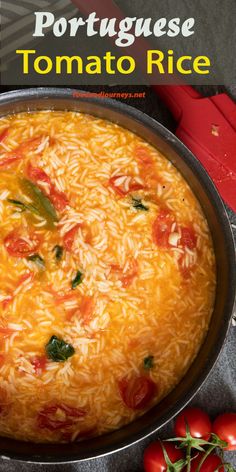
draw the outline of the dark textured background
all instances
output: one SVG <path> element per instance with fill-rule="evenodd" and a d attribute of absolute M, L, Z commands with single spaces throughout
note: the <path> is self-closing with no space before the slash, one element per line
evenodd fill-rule
<path fill-rule="evenodd" d="M 139 442 L 138 444 L 118 453 L 91 461 L 68 465 L 34 465 L 23 463 L 17 463 L 13 461 L 0 460 L 0 472 L 143 472 L 142 456 L 145 446 L 150 442 L 160 436 L 164 438 L 172 434 L 172 424 L 170 423 L 157 434 L 150 436 L 147 440 Z M 225 411 L 236 411 L 236 344 L 235 339 L 236 331 L 236 327 L 232 327 L 229 334 L 216 366 L 206 382 L 194 399 L 192 405 L 200 406 L 208 411 L 212 418 L 219 413 Z M 174 131 L 175 125 L 168 111 L 150 88 L 141 86 L 131 87 L 110 87 L 82 87 L 85 89 L 97 92 L 101 90 L 110 91 L 146 91 L 146 99 L 134 99 L 126 100 L 126 103 L 140 109 L 162 123 L 167 127 Z M 217 93 L 223 90 L 223 87 L 214 87 L 209 86 L 198 88 L 206 95 Z M 226 455 L 227 459 L 236 467 L 236 451 Z M 228 213 L 232 224 L 236 225 L 236 219 L 236 215 L 228 209 Z M 228 88 L 228 92 L 236 99 L 236 85 Z M 2 91 L 10 90 L 6 86 Z M 236 226 L 234 232 L 236 240 Z"/>

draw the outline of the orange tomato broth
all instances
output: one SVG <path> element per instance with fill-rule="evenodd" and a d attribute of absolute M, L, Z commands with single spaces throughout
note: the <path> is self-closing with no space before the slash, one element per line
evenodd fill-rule
<path fill-rule="evenodd" d="M 182 378 L 195 358 L 207 332 L 214 302 L 215 290 L 215 260 L 208 226 L 199 204 L 187 183 L 172 164 L 157 150 L 133 133 L 113 123 L 80 113 L 46 111 L 3 117 L 0 121 L 0 281 L 1 285 L 0 298 L 1 315 L 0 322 L 0 433 L 5 436 L 36 442 L 56 442 L 75 441 L 109 432 L 130 422 L 166 396 Z M 52 335 L 58 351 L 52 355 Z"/>

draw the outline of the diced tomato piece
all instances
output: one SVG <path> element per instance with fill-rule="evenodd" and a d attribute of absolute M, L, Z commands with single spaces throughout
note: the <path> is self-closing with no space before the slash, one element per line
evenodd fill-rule
<path fill-rule="evenodd" d="M 56 305 L 58 305 L 62 304 L 67 301 L 73 300 L 77 301 L 77 297 L 74 291 L 72 291 L 72 290 L 67 293 L 61 293 L 61 294 L 54 290 L 52 286 L 50 284 L 47 288 L 50 293 L 51 293 L 55 300 Z"/>
<path fill-rule="evenodd" d="M 33 280 L 34 276 L 34 273 L 32 272 L 27 272 L 21 276 L 16 284 L 16 288 L 20 287 L 26 280 L 30 281 Z M 13 290 L 11 294 L 10 292 L 4 300 L 2 300 L 2 305 L 3 309 L 6 309 L 10 302 L 11 303 L 14 299 L 14 292 Z"/>
<path fill-rule="evenodd" d="M 191 227 L 182 227 L 181 230 L 181 235 L 180 244 L 184 247 L 186 247 L 190 249 L 196 249 L 197 239 L 194 229 Z"/>
<path fill-rule="evenodd" d="M 42 136 L 37 136 L 39 137 L 30 138 L 19 145 L 15 150 L 14 150 L 10 152 L 15 152 L 23 154 L 30 152 L 36 151 L 42 141 Z"/>
<path fill-rule="evenodd" d="M 19 160 L 22 159 L 22 156 L 17 154 L 13 157 L 14 156 L 10 157 L 7 157 L 1 160 L 0 161 L 0 167 L 2 167 L 6 168 L 13 163 L 14 163 Z"/>
<path fill-rule="evenodd" d="M 124 271 L 119 265 L 113 264 L 110 265 L 111 271 L 117 275 L 119 279 L 122 283 L 123 287 L 128 287 L 132 283 L 134 279 L 138 274 L 138 263 L 136 259 L 132 257 L 129 261 L 127 270 L 125 273 Z"/>
<path fill-rule="evenodd" d="M 180 258 L 178 260 L 178 264 L 180 272 L 183 278 L 187 280 L 188 279 L 191 277 L 191 273 L 195 265 L 196 264 L 192 264 L 187 266 L 185 263 L 186 256 L 185 254 L 181 254 Z"/>
<path fill-rule="evenodd" d="M 43 429 L 47 429 L 51 431 L 61 430 L 62 429 L 66 429 L 72 426 L 77 422 L 79 418 L 86 416 L 86 412 L 84 409 L 71 407 L 63 403 L 60 404 L 56 404 L 47 406 L 42 409 L 39 413 L 37 419 L 37 423 L 39 428 Z"/>
<path fill-rule="evenodd" d="M 2 367 L 3 366 L 6 359 L 6 358 L 5 354 L 0 354 L 0 367 Z"/>
<path fill-rule="evenodd" d="M 174 217 L 168 210 L 162 209 L 153 224 L 152 234 L 153 236 L 153 240 L 156 245 L 160 247 L 166 248 L 170 246 L 169 242 L 169 238 L 171 231 L 172 226 L 174 222 Z"/>
<path fill-rule="evenodd" d="M 80 303 L 79 310 L 82 317 L 83 324 L 85 325 L 89 324 L 89 323 L 92 319 L 93 314 L 95 305 L 94 298 L 95 297 L 89 296 L 83 296 L 81 301 Z"/>
<path fill-rule="evenodd" d="M 32 272 L 28 272 L 24 274 L 19 278 L 19 279 L 16 286 L 17 288 L 21 286 L 26 280 L 31 281 L 33 280 L 35 274 Z"/>
<path fill-rule="evenodd" d="M 2 308 L 5 310 L 9 304 L 13 301 L 14 297 L 12 294 L 10 294 L 3 300 L 2 301 Z"/>
<path fill-rule="evenodd" d="M 7 127 L 9 128 L 5 128 L 0 134 L 0 143 L 6 141 L 4 140 L 8 137 L 9 133 L 9 129 L 11 128 Z"/>
<path fill-rule="evenodd" d="M 120 280 L 121 280 L 123 287 L 127 287 L 130 286 L 134 279 L 138 274 L 138 264 L 137 260 L 133 258 L 129 262 L 129 264 L 127 272 L 123 274 Z"/>
<path fill-rule="evenodd" d="M 6 153 L 5 154 L 5 158 L 1 160 L 0 161 L 0 167 L 7 167 L 13 163 L 14 163 L 19 160 L 23 159 L 28 152 L 35 151 L 41 143 L 42 137 L 35 137 L 37 138 L 33 138 L 29 139 L 22 143 L 13 150 Z"/>
<path fill-rule="evenodd" d="M 149 166 L 153 165 L 153 159 L 149 152 L 146 148 L 141 146 L 137 146 L 134 151 L 134 154 L 140 164 L 145 166 Z"/>
<path fill-rule="evenodd" d="M 73 316 L 79 317 L 77 318 L 81 320 L 81 324 L 85 326 L 89 324 L 92 319 L 95 306 L 94 297 L 90 296 L 83 296 L 78 306 L 68 311 L 67 310 L 67 314 L 66 318 L 70 321 Z"/>
<path fill-rule="evenodd" d="M 49 198 L 52 203 L 58 212 L 63 211 L 68 204 L 69 202 L 67 197 L 63 192 L 59 191 L 53 186 L 51 186 L 51 189 L 49 194 Z"/>
<path fill-rule="evenodd" d="M 31 363 L 34 367 L 36 375 L 41 375 L 44 370 L 45 370 L 47 362 L 47 360 L 46 356 L 36 356 L 30 360 Z"/>
<path fill-rule="evenodd" d="M 153 398 L 155 394 L 157 389 L 156 384 L 152 380 L 147 377 L 143 376 L 137 376 L 128 380 L 125 378 L 121 379 L 118 384 L 121 397 L 126 406 L 134 410 L 146 408 L 145 407 L 149 404 Z"/>
<path fill-rule="evenodd" d="M 66 250 L 70 252 L 72 251 L 73 245 L 76 235 L 78 231 L 81 226 L 81 224 L 76 224 L 73 228 L 66 233 L 65 234 L 63 238 L 63 244 Z"/>
<path fill-rule="evenodd" d="M 16 230 L 13 230 L 12 232 L 7 235 L 4 239 L 4 244 L 7 251 L 11 256 L 23 258 L 28 256 L 32 254 L 38 249 L 41 242 L 41 239 L 35 234 L 31 234 L 30 237 L 30 243 L 19 236 Z"/>
<path fill-rule="evenodd" d="M 140 190 L 144 188 L 143 185 L 136 181 L 134 177 L 123 175 L 117 175 L 115 176 L 110 178 L 109 180 L 109 184 L 116 193 L 121 196 L 124 196 L 130 193 L 130 192 Z"/>
<path fill-rule="evenodd" d="M 35 183 L 39 184 L 41 182 L 45 182 L 50 185 L 51 185 L 51 181 L 47 174 L 41 169 L 33 166 L 30 162 L 27 167 L 27 175 L 31 181 L 32 180 Z"/>
<path fill-rule="evenodd" d="M 15 330 L 11 329 L 7 327 L 0 327 L 0 336 L 1 338 L 5 338 L 9 336 L 14 333 L 15 333 Z"/>

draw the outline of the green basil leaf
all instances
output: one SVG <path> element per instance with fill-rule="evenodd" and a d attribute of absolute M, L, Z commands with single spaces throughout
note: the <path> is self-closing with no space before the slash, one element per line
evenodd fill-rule
<path fill-rule="evenodd" d="M 63 247 L 59 245 L 56 245 L 53 249 L 54 254 L 55 252 L 55 257 L 58 262 L 62 259 L 63 255 Z"/>
<path fill-rule="evenodd" d="M 31 204 L 26 203 L 19 200 L 11 199 L 7 199 L 8 202 L 18 207 L 22 212 L 27 210 L 38 215 L 40 214 L 37 208 L 35 207 Z"/>
<path fill-rule="evenodd" d="M 32 255 L 27 257 L 27 260 L 31 261 L 36 263 L 36 264 L 41 270 L 45 270 L 45 262 L 43 258 L 38 254 L 34 254 Z"/>
<path fill-rule="evenodd" d="M 143 211 L 148 211 L 149 209 L 148 207 L 143 204 L 141 199 L 136 198 L 132 197 L 132 205 L 135 209 Z"/>
<path fill-rule="evenodd" d="M 65 361 L 75 353 L 75 351 L 72 345 L 57 337 L 57 336 L 53 335 L 45 347 L 46 353 L 49 359 L 50 359 L 56 362 L 63 362 Z"/>
<path fill-rule="evenodd" d="M 72 289 L 74 289 L 79 285 L 82 283 L 83 275 L 80 271 L 78 271 L 75 277 L 72 281 L 71 285 Z"/>
<path fill-rule="evenodd" d="M 152 355 L 145 357 L 143 361 L 144 369 L 149 370 L 153 368 L 154 366 L 154 356 Z"/>
<path fill-rule="evenodd" d="M 58 219 L 56 211 L 54 207 L 48 198 L 36 185 L 26 178 L 20 179 L 20 184 L 23 191 L 30 197 L 39 213 L 47 222 L 49 228 L 53 228 Z"/>

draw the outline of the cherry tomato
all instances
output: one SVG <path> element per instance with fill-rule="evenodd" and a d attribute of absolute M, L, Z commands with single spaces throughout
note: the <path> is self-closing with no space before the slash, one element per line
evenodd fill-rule
<path fill-rule="evenodd" d="M 157 246 L 165 248 L 170 247 L 169 241 L 169 237 L 171 233 L 171 229 L 174 222 L 174 217 L 168 210 L 162 209 L 153 224 L 153 240 L 154 242 Z"/>
<path fill-rule="evenodd" d="M 70 252 L 72 251 L 73 245 L 76 235 L 78 231 L 81 226 L 81 224 L 76 224 L 73 228 L 66 233 L 65 234 L 63 238 L 63 244 L 66 250 Z"/>
<path fill-rule="evenodd" d="M 209 416 L 202 410 L 198 408 L 191 408 L 191 407 L 182 411 L 178 416 L 175 423 L 174 427 L 175 435 L 178 437 L 186 437 L 186 422 L 191 434 L 193 438 L 200 438 L 206 440 L 210 439 L 212 429 L 212 425 Z"/>
<path fill-rule="evenodd" d="M 75 424 L 78 420 L 80 418 L 86 415 L 85 409 L 71 407 L 63 403 L 59 404 L 50 405 L 45 407 L 40 411 L 38 415 L 37 420 L 38 427 L 43 429 L 47 429 L 51 431 L 54 431 L 62 429 L 66 429 L 71 426 Z"/>
<path fill-rule="evenodd" d="M 213 423 L 213 432 L 222 440 L 228 443 L 227 450 L 236 450 L 236 413 L 225 413 L 223 414 L 218 416 Z"/>
<path fill-rule="evenodd" d="M 145 408 L 152 400 L 156 392 L 156 384 L 152 380 L 147 377 L 143 376 L 137 376 L 128 380 L 124 378 L 118 382 L 120 383 L 118 384 L 121 397 L 126 406 L 134 410 L 141 409 Z"/>
<path fill-rule="evenodd" d="M 191 227 L 182 227 L 181 230 L 181 235 L 180 244 L 184 247 L 186 247 L 190 249 L 194 249 L 196 247 L 197 239 L 194 229 Z"/>
<path fill-rule="evenodd" d="M 121 196 L 124 196 L 130 193 L 130 192 L 139 190 L 143 189 L 143 185 L 137 182 L 134 177 L 123 175 L 117 175 L 109 179 L 109 184 L 116 193 Z"/>
<path fill-rule="evenodd" d="M 165 472 L 169 469 L 164 456 L 162 446 L 164 447 L 169 458 L 170 462 L 174 463 L 184 458 L 183 450 L 177 449 L 175 445 L 170 442 L 161 441 L 157 441 L 150 444 L 146 449 L 144 453 L 144 468 L 145 472 Z"/>
<path fill-rule="evenodd" d="M 220 457 L 215 454 L 210 454 L 204 461 L 200 468 L 201 469 L 197 469 L 201 461 L 205 454 L 205 453 L 199 453 L 191 462 L 191 472 L 195 472 L 199 470 L 199 472 L 216 472 L 214 471 L 220 472 L 224 472 L 224 467 L 219 467 L 222 463 L 222 461 Z"/>
<path fill-rule="evenodd" d="M 11 256 L 23 258 L 33 254 L 39 247 L 41 241 L 36 234 L 32 234 L 30 237 L 30 242 L 26 241 L 26 240 L 19 236 L 16 230 L 14 230 L 6 236 L 4 240 L 4 244 L 6 249 Z"/>

